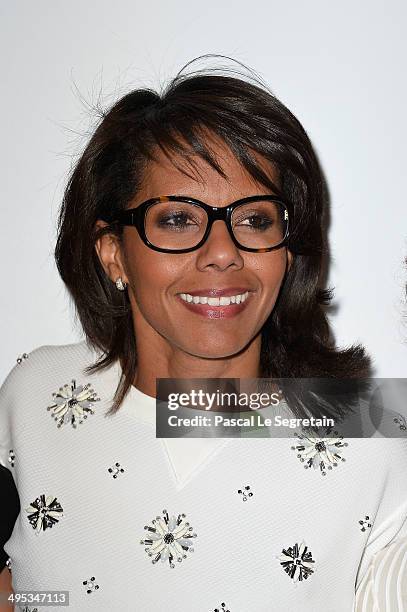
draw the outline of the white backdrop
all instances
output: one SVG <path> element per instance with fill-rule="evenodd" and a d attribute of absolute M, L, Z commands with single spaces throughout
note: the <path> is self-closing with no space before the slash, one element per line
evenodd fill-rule
<path fill-rule="evenodd" d="M 206 53 L 218 53 L 234 57 L 255 69 L 304 125 L 318 153 L 331 193 L 330 243 L 332 259 L 328 284 L 335 287 L 337 310 L 331 319 L 338 346 L 362 341 L 375 359 L 377 377 L 407 377 L 407 309 L 405 301 L 407 238 L 405 147 L 406 137 L 406 4 L 392 0 L 385 2 L 344 0 L 330 4 L 324 0 L 294 1 L 258 0 L 254 4 L 243 1 L 168 2 L 164 0 L 148 2 L 95 0 L 62 2 L 38 0 L 0 3 L 2 72 L 1 195 L 2 280 L 0 380 L 10 371 L 18 355 L 44 344 L 65 344 L 82 339 L 81 330 L 74 324 L 73 309 L 53 261 L 57 214 L 69 168 L 86 142 L 90 116 L 79 96 L 94 104 L 101 90 L 104 104 L 140 85 L 160 87 L 193 57 Z"/>

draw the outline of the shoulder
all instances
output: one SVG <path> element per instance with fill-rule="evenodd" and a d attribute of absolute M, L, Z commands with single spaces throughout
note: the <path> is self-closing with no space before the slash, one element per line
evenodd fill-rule
<path fill-rule="evenodd" d="M 25 359 L 18 363 L 9 371 L 0 388 L 0 412 L 5 404 L 17 402 L 19 398 L 25 401 L 35 397 L 43 389 L 57 384 L 58 388 L 64 383 L 65 377 L 84 376 L 84 368 L 96 362 L 100 354 L 84 340 L 80 342 L 62 345 L 42 345 L 27 353 Z"/>
<path fill-rule="evenodd" d="M 28 353 L 26 358 L 12 368 L 0 388 L 0 464 L 9 468 L 9 456 L 11 452 L 19 457 L 20 466 L 33 460 L 33 453 L 37 452 L 37 445 L 32 442 L 49 440 L 49 424 L 52 417 L 57 423 L 58 428 L 68 421 L 75 428 L 77 423 L 87 418 L 87 413 L 93 411 L 93 402 L 110 402 L 115 381 L 116 372 L 115 368 L 109 369 L 102 374 L 98 371 L 88 372 L 88 368 L 98 363 L 103 356 L 103 352 L 90 346 L 84 341 L 63 345 L 46 345 L 40 346 Z M 96 391 L 93 387 L 96 382 Z"/>
<path fill-rule="evenodd" d="M 404 491 L 407 499 L 407 480 L 405 476 L 407 468 L 407 436 L 405 437 L 392 437 L 348 438 L 349 444 L 348 455 L 356 470 L 358 470 L 367 483 L 377 483 L 379 478 L 383 481 L 387 489 L 394 487 L 395 491 Z M 397 436 L 397 432 L 392 435 Z"/>

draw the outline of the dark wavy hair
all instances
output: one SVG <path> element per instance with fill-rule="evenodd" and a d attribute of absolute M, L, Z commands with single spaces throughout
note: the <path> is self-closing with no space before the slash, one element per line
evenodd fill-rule
<path fill-rule="evenodd" d="M 136 341 L 127 291 L 119 292 L 104 271 L 95 249 L 95 242 L 100 235 L 111 232 L 120 238 L 123 229 L 113 224 L 95 231 L 97 219 L 113 219 L 116 212 L 125 208 L 136 195 L 149 162 L 155 158 L 154 151 L 162 149 L 176 165 L 175 156 L 180 154 L 193 166 L 192 154 L 200 156 L 226 179 L 225 174 L 212 153 L 205 136 L 209 131 L 222 139 L 253 178 L 288 201 L 290 220 L 290 237 L 287 245 L 294 257 L 273 310 L 261 331 L 261 377 L 302 377 L 355 378 L 370 375 L 370 359 L 360 344 L 340 350 L 335 345 L 325 312 L 333 297 L 333 290 L 322 287 L 323 268 L 328 252 L 324 222 L 328 199 L 326 185 L 310 140 L 299 121 L 259 78 L 248 78 L 242 73 L 217 68 L 185 73 L 185 66 L 160 93 L 148 88 L 135 89 L 117 101 L 107 112 L 103 112 L 99 123 L 69 178 L 59 215 L 55 257 L 58 270 L 72 298 L 88 344 L 102 350 L 103 357 L 86 369 L 89 373 L 101 370 L 120 360 L 122 374 L 108 415 L 118 410 L 135 377 L 137 365 Z M 281 185 L 280 190 L 257 163 L 251 151 L 255 151 L 279 170 Z"/>

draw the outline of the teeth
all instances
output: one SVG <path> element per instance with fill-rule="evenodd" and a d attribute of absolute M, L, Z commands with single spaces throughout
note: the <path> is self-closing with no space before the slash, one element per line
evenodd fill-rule
<path fill-rule="evenodd" d="M 195 304 L 207 304 L 211 306 L 227 306 L 234 303 L 238 304 L 243 303 L 247 298 L 250 292 L 246 291 L 245 293 L 231 296 L 214 297 L 208 296 L 193 296 L 190 294 L 181 293 L 180 296 L 184 301 L 188 302 L 192 302 Z"/>

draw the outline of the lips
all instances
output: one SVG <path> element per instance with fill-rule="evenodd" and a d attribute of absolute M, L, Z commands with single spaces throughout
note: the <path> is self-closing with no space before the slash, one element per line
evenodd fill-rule
<path fill-rule="evenodd" d="M 254 292 L 248 290 L 246 299 L 242 302 L 238 303 L 231 303 L 228 305 L 213 305 L 206 303 L 202 304 L 187 301 L 181 297 L 181 294 L 176 297 L 183 306 L 195 314 L 208 319 L 229 319 L 237 316 L 247 308 L 253 298 Z M 243 291 L 242 287 L 220 290 L 227 292 L 235 296 L 234 291 Z M 230 297 L 224 293 L 216 295 L 208 296 L 208 288 L 204 292 L 204 296 L 213 297 Z M 195 291 L 195 296 L 202 297 L 196 292 Z"/>
<path fill-rule="evenodd" d="M 192 290 L 186 290 L 178 293 L 189 294 L 193 296 L 197 296 L 220 297 L 224 296 L 227 297 L 234 295 L 242 294 L 248 291 L 249 293 L 253 291 L 247 287 L 241 286 L 236 287 L 222 288 L 211 288 Z"/>

